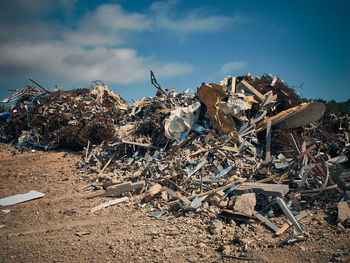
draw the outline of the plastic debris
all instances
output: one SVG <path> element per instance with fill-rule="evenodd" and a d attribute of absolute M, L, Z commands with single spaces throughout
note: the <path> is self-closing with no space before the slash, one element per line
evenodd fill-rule
<path fill-rule="evenodd" d="M 34 190 L 31 190 L 30 192 L 23 194 L 19 194 L 4 198 L 0 199 L 0 205 L 5 206 L 7 206 L 16 204 L 32 200 L 40 198 L 46 195 L 42 193 Z"/>

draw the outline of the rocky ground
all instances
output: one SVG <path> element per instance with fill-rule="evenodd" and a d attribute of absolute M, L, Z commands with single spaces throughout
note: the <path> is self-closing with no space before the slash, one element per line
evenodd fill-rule
<path fill-rule="evenodd" d="M 89 176 L 74 168 L 74 164 L 80 160 L 81 154 L 63 151 L 47 152 L 38 151 L 21 153 L 8 144 L 0 144 L 0 198 L 35 190 L 45 193 L 43 198 L 1 208 L 0 215 L 0 245 L 1 249 L 0 262 L 251 262 L 350 262 L 350 232 L 348 228 L 342 229 L 335 224 L 334 215 L 328 212 L 327 208 L 316 204 L 310 214 L 300 221 L 306 232 L 307 240 L 289 246 L 279 247 L 280 243 L 288 236 L 289 231 L 277 238 L 262 224 L 244 224 L 238 225 L 233 222 L 224 222 L 217 218 L 219 208 L 213 206 L 205 205 L 195 212 L 169 212 L 158 218 L 147 217 L 151 212 L 158 211 L 156 203 L 141 204 L 141 195 L 134 195 L 126 202 L 91 213 L 90 208 L 109 200 L 108 198 L 86 199 L 95 193 L 82 190 L 88 184 L 87 180 Z M 281 226 L 286 219 L 281 215 L 273 221 Z"/>

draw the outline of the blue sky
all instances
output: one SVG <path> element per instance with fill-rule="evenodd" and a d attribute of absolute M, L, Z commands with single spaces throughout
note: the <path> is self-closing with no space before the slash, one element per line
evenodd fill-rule
<path fill-rule="evenodd" d="M 330 100 L 344 101 L 350 98 L 350 36 L 348 12 L 350 6 L 349 1 L 197 1 L 85 1 L 59 0 L 55 1 L 39 0 L 5 0 L 0 2 L 0 99 L 10 94 L 7 90 L 22 88 L 29 84 L 28 79 L 32 77 L 51 90 L 56 84 L 65 89 L 82 88 L 89 88 L 91 81 L 100 80 L 127 100 L 155 95 L 156 90 L 150 83 L 149 71 L 153 69 L 159 83 L 165 88 L 171 89 L 174 85 L 179 92 L 189 88 L 194 90 L 204 82 L 218 82 L 227 75 L 241 75 L 250 72 L 256 75 L 267 73 L 280 76 L 303 97 Z"/>

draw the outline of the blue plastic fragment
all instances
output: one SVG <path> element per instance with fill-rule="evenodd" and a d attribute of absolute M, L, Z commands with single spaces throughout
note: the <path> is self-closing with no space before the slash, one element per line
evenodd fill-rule
<path fill-rule="evenodd" d="M 11 114 L 9 113 L 11 112 L 5 112 L 1 114 L 0 115 L 0 120 L 4 120 L 9 118 Z"/>
<path fill-rule="evenodd" d="M 190 205 L 190 208 L 195 209 L 199 208 L 202 204 L 202 201 L 205 200 L 208 195 L 203 196 L 198 198 L 197 195 L 193 200 Z"/>
<path fill-rule="evenodd" d="M 49 149 L 48 148 L 48 146 L 42 145 L 37 144 L 30 141 L 31 136 L 29 136 L 27 140 L 27 144 L 40 148 L 44 149 L 45 150 Z"/>
<path fill-rule="evenodd" d="M 193 171 L 188 174 L 187 178 L 185 178 L 185 182 L 186 181 L 199 170 L 202 166 L 206 164 L 207 160 L 205 159 L 203 160 L 199 163 L 198 163 L 196 167 Z"/>
<path fill-rule="evenodd" d="M 234 190 L 242 184 L 240 183 L 237 184 L 233 186 L 228 190 L 227 191 L 224 195 L 225 196 L 222 196 L 221 200 L 223 200 Z M 246 178 L 243 178 L 244 182 L 246 181 Z"/>
<path fill-rule="evenodd" d="M 159 211 L 152 213 L 147 216 L 151 217 L 156 218 L 160 217 L 164 214 L 166 210 L 162 210 L 160 211 Z"/>
<path fill-rule="evenodd" d="M 193 130 L 200 133 L 204 132 L 206 129 L 202 126 L 198 124 L 196 124 L 193 126 Z"/>
<path fill-rule="evenodd" d="M 177 139 L 179 142 L 185 139 L 187 135 L 187 132 L 183 132 L 181 135 L 181 137 Z"/>
<path fill-rule="evenodd" d="M 36 98 L 46 93 L 47 92 L 43 92 L 39 94 L 38 94 L 35 96 L 34 97 L 28 106 L 26 110 L 27 114 L 26 113 L 27 119 L 27 123 L 30 128 L 29 117 L 29 109 L 31 105 L 35 100 Z"/>
<path fill-rule="evenodd" d="M 214 177 L 214 180 L 217 180 L 218 179 L 229 172 L 233 167 L 232 165 L 228 166 L 227 168 L 223 170 L 218 174 Z"/>

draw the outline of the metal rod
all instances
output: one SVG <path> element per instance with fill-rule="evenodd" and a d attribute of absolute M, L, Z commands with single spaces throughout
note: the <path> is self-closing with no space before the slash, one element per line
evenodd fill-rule
<path fill-rule="evenodd" d="M 293 224 L 297 229 L 299 233 L 304 233 L 304 231 L 299 223 L 295 217 L 289 209 L 286 204 L 282 197 L 276 197 L 276 200 L 278 204 L 279 205 L 286 216 Z"/>

